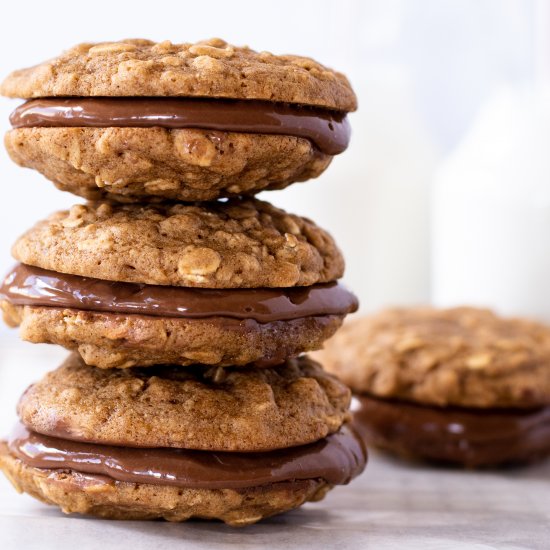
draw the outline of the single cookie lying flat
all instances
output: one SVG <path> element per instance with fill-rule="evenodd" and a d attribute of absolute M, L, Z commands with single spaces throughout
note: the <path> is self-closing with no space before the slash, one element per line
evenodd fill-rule
<path fill-rule="evenodd" d="M 340 377 L 359 397 L 355 419 L 367 441 L 401 455 L 466 465 L 471 467 L 530 462 L 550 454 L 550 327 L 523 319 L 504 319 L 487 310 L 463 307 L 445 310 L 424 308 L 388 310 L 370 317 L 356 319 L 344 326 L 341 332 L 326 343 L 326 350 L 313 354 L 334 374 Z"/>
<path fill-rule="evenodd" d="M 345 77 L 307 58 L 292 56 L 276 56 L 230 45 L 219 39 L 193 44 L 155 43 L 145 40 L 79 45 L 54 59 L 32 68 L 15 71 L 2 84 L 0 92 L 11 97 L 34 98 L 16 110 L 11 118 L 14 129 L 7 134 L 6 145 L 11 156 L 19 165 L 37 169 L 62 189 L 95 200 L 106 198 L 127 201 L 152 197 L 180 200 L 207 200 L 270 189 L 280 189 L 296 181 L 304 181 L 322 173 L 334 155 L 342 152 L 348 145 L 350 133 L 345 113 L 356 109 L 356 97 Z"/>
<path fill-rule="evenodd" d="M 42 434 L 83 441 L 123 446 L 144 447 L 173 447 L 191 449 L 250 452 L 277 449 L 310 443 L 338 430 L 346 418 L 350 397 L 348 388 L 332 376 L 325 373 L 318 364 L 304 357 L 289 361 L 275 368 L 255 369 L 210 369 L 200 366 L 189 369 L 162 366 L 145 369 L 103 370 L 85 365 L 74 353 L 63 365 L 29 388 L 21 398 L 18 409 L 22 421 L 29 429 Z"/>

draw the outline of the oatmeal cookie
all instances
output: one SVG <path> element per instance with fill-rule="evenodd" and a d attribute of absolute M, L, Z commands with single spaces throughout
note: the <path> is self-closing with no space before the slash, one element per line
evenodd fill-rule
<path fill-rule="evenodd" d="M 29 387 L 19 402 L 18 410 L 21 420 L 29 429 L 42 434 L 89 442 L 132 447 L 171 447 L 202 450 L 247 452 L 272 450 L 311 443 L 337 431 L 347 418 L 351 392 L 346 386 L 305 356 L 287 362 L 277 367 L 261 369 L 215 368 L 198 367 L 185 369 L 170 366 L 142 369 L 99 369 L 85 365 L 74 353 L 60 368 L 47 374 L 42 380 Z"/>

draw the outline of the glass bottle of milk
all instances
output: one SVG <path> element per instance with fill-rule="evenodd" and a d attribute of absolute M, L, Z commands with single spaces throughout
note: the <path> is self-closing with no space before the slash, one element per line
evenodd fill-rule
<path fill-rule="evenodd" d="M 433 303 L 438 306 L 449 306 L 463 304 L 492 307 L 502 314 L 530 316 L 550 323 L 550 89 L 539 91 L 503 90 L 482 110 L 472 130 L 456 151 L 441 167 L 437 174 L 432 197 L 432 265 Z"/>

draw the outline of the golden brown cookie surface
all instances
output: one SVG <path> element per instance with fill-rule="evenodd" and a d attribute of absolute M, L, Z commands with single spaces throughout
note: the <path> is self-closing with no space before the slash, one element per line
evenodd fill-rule
<path fill-rule="evenodd" d="M 423 404 L 489 408 L 494 407 L 526 408 L 550 404 L 550 327 L 523 319 L 507 319 L 499 317 L 487 310 L 464 307 L 446 310 L 422 308 L 388 310 L 369 317 L 355 319 L 345 325 L 337 335 L 326 343 L 325 350 L 314 354 L 330 372 L 338 376 L 356 392 L 384 398 L 402 399 Z"/>
<path fill-rule="evenodd" d="M 320 366 L 306 357 L 290 360 L 276 368 L 254 369 L 230 369 L 197 367 L 193 369 L 179 369 L 175 366 L 140 369 L 114 369 L 104 370 L 86 366 L 77 355 L 72 355 L 63 365 L 29 388 L 22 397 L 18 409 L 22 421 L 31 430 L 48 435 L 91 442 L 138 447 L 172 447 L 205 450 L 253 452 L 296 446 L 316 441 L 339 429 L 346 418 L 350 399 L 349 388 L 322 370 Z"/>
<path fill-rule="evenodd" d="M 210 288 L 246 288 L 303 286 L 332 281 L 341 277 L 344 269 L 343 257 L 331 236 L 308 219 L 295 216 L 262 201 L 247 199 L 201 204 L 120 205 L 104 203 L 92 203 L 74 206 L 70 211 L 59 212 L 40 222 L 17 241 L 12 251 L 16 259 L 23 263 L 54 271 L 107 280 L 150 284 Z"/>
<path fill-rule="evenodd" d="M 5 143 L 12 160 L 21 166 L 36 169 L 52 181 L 58 188 L 92 200 L 112 199 L 123 202 L 130 202 L 142 199 L 195 201 L 216 199 L 220 197 L 257 193 L 263 190 L 282 189 L 295 182 L 316 178 L 327 168 L 332 157 L 320 152 L 306 139 L 290 136 L 221 132 L 195 129 L 136 128 L 25 128 L 13 129 L 6 134 Z"/>
<path fill-rule="evenodd" d="M 255 367 L 277 364 L 302 353 L 318 349 L 341 326 L 343 315 L 312 316 L 291 320 L 259 323 L 253 320 L 237 320 L 220 317 L 205 319 L 188 319 L 107 313 L 80 310 L 45 307 L 13 306 L 6 302 L 0 302 L 5 321 L 12 327 L 20 326 L 20 338 L 35 343 L 53 343 L 78 352 L 86 363 L 101 368 L 127 368 L 137 366 L 143 367 L 161 364 L 172 364 L 186 366 L 198 363 L 220 366 L 246 366 Z"/>
<path fill-rule="evenodd" d="M 254 99 L 312 105 L 347 111 L 356 110 L 356 98 L 345 76 L 329 69 L 308 58 L 289 55 L 277 56 L 267 52 L 256 52 L 246 47 L 237 47 L 215 38 L 197 43 L 172 44 L 168 41 L 157 43 L 148 40 L 136 39 L 113 42 L 79 44 L 54 59 L 30 68 L 15 71 L 5 79 L 0 88 L 2 95 L 25 98 L 65 96 L 174 96 Z"/>

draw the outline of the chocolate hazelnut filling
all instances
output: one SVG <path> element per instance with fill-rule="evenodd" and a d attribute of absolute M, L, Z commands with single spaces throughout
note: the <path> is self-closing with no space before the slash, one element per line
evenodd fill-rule
<path fill-rule="evenodd" d="M 34 127 L 160 127 L 172 129 L 191 128 L 230 132 L 287 135 L 308 139 L 322 152 L 329 155 L 339 154 L 348 147 L 350 136 L 350 127 L 345 113 L 312 107 L 263 101 L 187 98 L 112 98 L 102 97 L 82 98 L 49 98 L 29 100 L 16 109 L 9 118 L 13 128 Z"/>
<path fill-rule="evenodd" d="M 365 437 L 366 441 L 398 453 L 432 460 L 476 466 L 494 465 L 518 462 L 528 462 L 550 453 L 550 405 L 534 409 L 478 409 L 451 407 L 435 407 L 382 399 L 362 395 L 355 398 L 354 426 Z"/>
<path fill-rule="evenodd" d="M 247 289 L 204 289 L 116 282 L 64 274 L 22 264 L 18 264 L 5 278 L 0 288 L 0 299 L 17 306 L 33 306 L 58 307 L 107 312 L 170 317 L 190 318 L 225 317 L 242 320 L 253 319 L 261 323 L 290 320 L 313 316 L 342 315 L 356 311 L 358 303 L 354 295 L 336 282 L 305 287 Z"/>
<path fill-rule="evenodd" d="M 352 427 L 345 425 L 336 433 L 309 445 L 260 453 L 239 453 L 199 451 L 180 449 L 118 447 L 71 441 L 43 435 L 28 430 L 22 424 L 18 424 L 9 439 L 8 446 L 11 453 L 26 464 L 36 468 L 70 470 L 82 473 L 106 476 L 114 480 L 125 482 L 176 486 L 185 488 L 230 489 L 248 488 L 280 482 L 311 479 L 322 479 L 332 485 L 345 484 L 362 472 L 366 465 L 367 457 L 365 446 Z"/>

